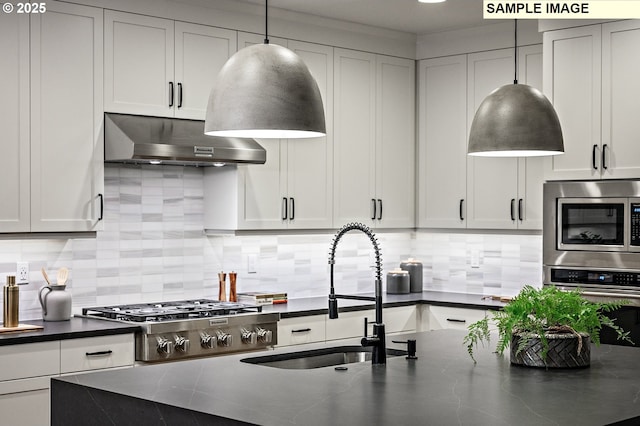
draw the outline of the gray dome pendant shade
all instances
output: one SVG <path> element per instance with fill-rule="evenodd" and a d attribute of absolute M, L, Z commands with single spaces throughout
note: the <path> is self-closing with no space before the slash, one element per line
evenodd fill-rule
<path fill-rule="evenodd" d="M 517 60 L 518 56 L 517 47 L 517 19 L 514 26 L 514 84 L 505 85 L 495 90 L 484 99 L 475 114 L 470 130 L 469 136 L 468 155 L 492 157 L 514 157 L 547 156 L 565 153 L 561 126 L 556 112 L 549 100 L 538 90 L 530 86 L 517 83 Z"/>
<path fill-rule="evenodd" d="M 205 134 L 216 136 L 262 138 L 306 138 L 323 136 L 326 134 L 324 110 L 321 96 L 317 83 L 300 57 L 290 50 L 278 45 L 265 43 L 244 48 L 231 57 L 221 70 L 209 98 L 206 114 L 205 127 Z"/>
<path fill-rule="evenodd" d="M 550 101 L 538 90 L 530 86 L 522 84 L 509 84 L 495 90 L 483 100 L 474 117 L 471 127 L 469 137 L 468 154 L 476 156 L 506 157 L 529 156 L 546 156 L 564 153 L 563 137 L 558 117 Z"/>

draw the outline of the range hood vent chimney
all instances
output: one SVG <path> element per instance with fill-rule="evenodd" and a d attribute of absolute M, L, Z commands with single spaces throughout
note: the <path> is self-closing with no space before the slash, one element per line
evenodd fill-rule
<path fill-rule="evenodd" d="M 266 150 L 252 138 L 219 137 L 204 135 L 204 121 L 132 115 L 105 113 L 105 162 L 163 164 L 197 166 L 218 166 L 231 163 L 262 164 L 266 163 Z"/>

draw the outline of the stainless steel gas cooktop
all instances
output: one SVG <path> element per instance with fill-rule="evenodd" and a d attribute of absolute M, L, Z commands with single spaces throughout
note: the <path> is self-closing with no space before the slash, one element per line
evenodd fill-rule
<path fill-rule="evenodd" d="M 139 325 L 141 331 L 136 334 L 136 360 L 148 362 L 165 361 L 216 355 L 233 352 L 241 352 L 265 349 L 277 344 L 277 325 L 279 313 L 262 313 L 262 307 L 238 303 L 203 299 L 83 308 L 82 317 L 130 323 Z"/>

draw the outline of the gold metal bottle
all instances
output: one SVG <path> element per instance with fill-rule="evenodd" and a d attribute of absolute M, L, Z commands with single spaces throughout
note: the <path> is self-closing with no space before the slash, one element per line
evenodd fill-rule
<path fill-rule="evenodd" d="M 6 279 L 6 284 L 3 289 L 3 326 L 6 328 L 17 327 L 19 324 L 19 287 L 16 285 L 15 276 L 9 275 Z"/>

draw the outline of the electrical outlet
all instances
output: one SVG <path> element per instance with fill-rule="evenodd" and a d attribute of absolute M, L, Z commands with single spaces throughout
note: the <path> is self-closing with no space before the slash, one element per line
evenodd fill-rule
<path fill-rule="evenodd" d="M 29 263 L 27 262 L 17 262 L 16 273 L 16 284 L 27 284 L 29 281 Z"/>
<path fill-rule="evenodd" d="M 251 274 L 252 273 L 256 273 L 257 271 L 257 255 L 255 254 L 249 254 L 247 257 L 247 272 Z"/>
<path fill-rule="evenodd" d="M 477 249 L 472 249 L 471 252 L 471 258 L 470 263 L 471 268 L 479 268 L 480 266 L 480 257 L 479 250 Z"/>

